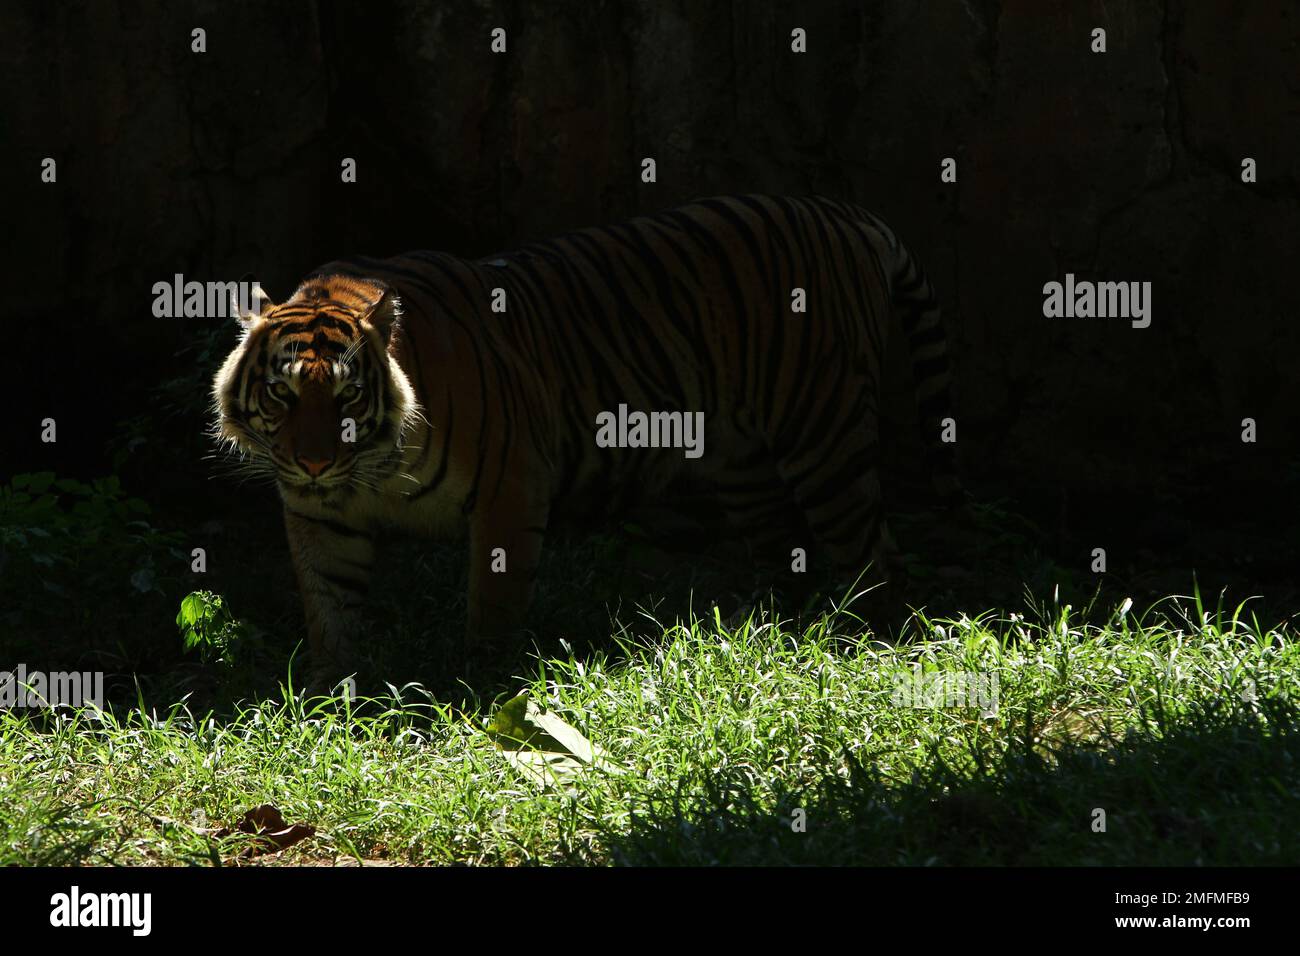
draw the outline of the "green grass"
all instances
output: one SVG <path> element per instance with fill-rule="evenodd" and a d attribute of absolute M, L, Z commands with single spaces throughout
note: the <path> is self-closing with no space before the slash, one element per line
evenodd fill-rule
<path fill-rule="evenodd" d="M 470 690 L 436 700 L 415 685 L 361 701 L 302 701 L 284 693 L 213 712 L 192 713 L 185 704 L 55 712 L 0 711 L 0 864 L 203 864 L 239 862 L 236 846 L 200 832 L 199 826 L 234 825 L 255 804 L 274 803 L 289 822 L 316 826 L 316 835 L 283 852 L 255 857 L 262 864 L 345 862 L 535 864 L 1294 864 L 1300 857 L 1300 743 L 1297 739 L 1300 656 L 1294 627 L 1266 628 L 1242 610 L 1204 610 L 1197 599 L 1168 599 L 1139 617 L 1131 610 L 1085 615 L 1051 603 L 1027 614 L 936 621 L 915 615 L 902 641 L 880 641 L 848 611 L 824 613 L 798 630 L 759 614 L 730 627 L 715 617 L 676 626 L 634 616 L 606 649 L 532 658 L 526 673 L 489 701 Z M 509 765 L 484 729 L 496 705 L 524 691 L 605 749 L 620 772 L 589 771 L 541 788 Z M 950 700 L 940 707 L 908 706 L 899 677 L 920 672 L 997 680 L 997 708 Z M 1105 811 L 1105 832 L 1094 830 L 1097 809 Z"/>

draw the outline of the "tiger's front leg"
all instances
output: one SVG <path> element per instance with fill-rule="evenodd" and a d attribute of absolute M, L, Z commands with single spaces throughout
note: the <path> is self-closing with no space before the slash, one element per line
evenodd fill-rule
<path fill-rule="evenodd" d="M 369 533 L 330 519 L 310 516 L 285 507 L 285 524 L 304 609 L 311 655 L 308 689 L 320 693 L 351 672 L 353 661 L 353 641 L 360 628 L 361 610 L 368 585 L 375 552 L 373 538 Z"/>
<path fill-rule="evenodd" d="M 465 647 L 468 654 L 514 638 L 522 629 L 533 592 L 548 516 L 549 504 L 503 493 L 492 505 L 472 514 L 470 521 L 470 557 L 468 610 Z"/>

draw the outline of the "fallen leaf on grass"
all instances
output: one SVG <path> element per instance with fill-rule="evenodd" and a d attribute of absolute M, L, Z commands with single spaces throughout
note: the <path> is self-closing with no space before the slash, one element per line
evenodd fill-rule
<path fill-rule="evenodd" d="M 593 767 L 613 774 L 619 772 L 601 748 L 591 742 L 576 729 L 554 714 L 543 709 L 526 695 L 519 695 L 502 706 L 487 727 L 488 734 L 501 749 L 508 763 L 538 784 L 545 786 Z"/>
<path fill-rule="evenodd" d="M 250 843 L 240 852 L 240 857 L 244 858 L 283 850 L 315 834 L 315 827 L 304 824 L 288 824 L 276 806 L 269 804 L 261 804 L 247 811 L 235 828 L 225 827 L 204 827 L 184 824 L 166 817 L 152 816 L 153 822 L 163 828 L 172 827 L 185 828 L 198 835 L 217 840 L 224 840 L 237 833 L 253 835 L 258 838 Z"/>
<path fill-rule="evenodd" d="M 582 763 L 570 755 L 561 753 L 526 750 L 512 751 L 503 749 L 502 754 L 508 763 L 527 777 L 543 787 L 579 774 L 585 767 Z"/>
<path fill-rule="evenodd" d="M 297 824 L 289 825 L 275 806 L 270 804 L 262 804 L 247 811 L 237 828 L 239 832 L 256 835 L 258 839 L 244 851 L 243 855 L 248 856 L 283 850 L 315 834 L 315 828 L 305 824 Z"/>

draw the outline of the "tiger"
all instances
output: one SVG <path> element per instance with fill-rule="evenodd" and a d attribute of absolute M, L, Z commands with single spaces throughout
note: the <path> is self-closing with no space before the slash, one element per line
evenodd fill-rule
<path fill-rule="evenodd" d="M 564 513 L 614 513 L 628 502 L 666 494 L 682 475 L 707 484 L 728 522 L 748 532 L 751 554 L 791 553 L 789 540 L 763 541 L 777 511 L 794 503 L 813 539 L 807 543 L 837 567 L 884 569 L 899 556 L 883 512 L 878 468 L 881 370 L 891 311 L 902 321 L 934 488 L 948 502 L 960 492 L 951 444 L 939 436 L 952 411 L 948 341 L 933 286 L 920 264 L 885 223 L 857 205 L 821 196 L 789 197 L 750 194 L 707 198 L 615 225 L 585 228 L 477 260 L 431 251 L 340 259 L 313 270 L 286 301 L 239 312 L 242 335 L 213 380 L 215 435 L 224 447 L 277 484 L 317 683 L 346 672 L 353 661 L 379 531 L 394 529 L 438 539 L 468 539 L 467 652 L 522 631 L 547 530 Z M 597 425 L 621 407 L 698 416 L 704 433 L 699 456 L 657 443 L 618 447 L 596 441 Z"/>

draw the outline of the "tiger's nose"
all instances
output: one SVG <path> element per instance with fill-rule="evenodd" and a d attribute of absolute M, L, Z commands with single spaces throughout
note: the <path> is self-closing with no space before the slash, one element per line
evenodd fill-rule
<path fill-rule="evenodd" d="M 296 459 L 303 469 L 313 477 L 319 477 L 332 463 L 333 459 L 310 459 L 300 456 Z"/>

